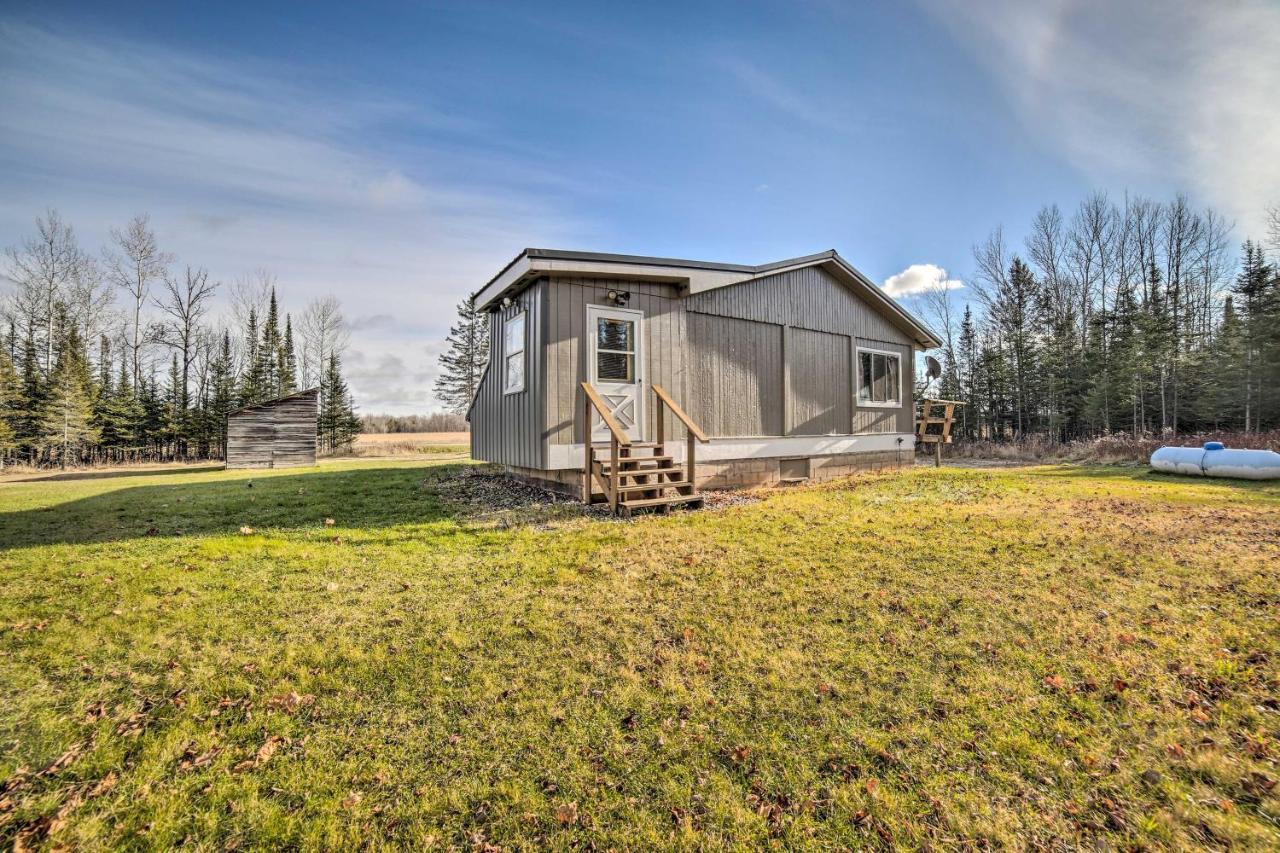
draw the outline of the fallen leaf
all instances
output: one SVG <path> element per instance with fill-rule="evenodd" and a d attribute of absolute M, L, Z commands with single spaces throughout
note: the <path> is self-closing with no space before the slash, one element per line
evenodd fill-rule
<path fill-rule="evenodd" d="M 361 802 L 363 798 L 363 794 L 358 791 L 352 791 L 344 799 L 341 804 L 344 808 L 351 809 L 353 808 Z"/>
<path fill-rule="evenodd" d="M 312 694 L 301 695 L 291 691 L 290 693 L 273 696 L 266 703 L 268 708 L 291 712 L 301 707 L 305 707 L 314 704 L 315 698 Z"/>
<path fill-rule="evenodd" d="M 1060 690 L 1064 688 L 1066 683 L 1063 677 L 1057 674 L 1046 676 L 1043 680 L 1043 684 L 1051 690 Z"/>
<path fill-rule="evenodd" d="M 556 817 L 560 824 L 567 826 L 577 823 L 579 818 L 578 807 L 576 802 L 568 802 L 557 807 L 556 812 Z"/>

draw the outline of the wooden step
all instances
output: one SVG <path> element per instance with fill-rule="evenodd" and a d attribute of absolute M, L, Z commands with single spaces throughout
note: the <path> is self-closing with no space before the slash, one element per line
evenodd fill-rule
<path fill-rule="evenodd" d="M 660 462 L 669 463 L 673 460 L 671 456 L 651 456 L 649 457 L 640 457 L 620 458 L 619 461 L 620 468 L 629 469 L 634 469 L 634 466 L 640 463 Z M 608 471 L 611 467 L 611 462 L 607 459 L 597 460 Z"/>
<path fill-rule="evenodd" d="M 685 487 L 691 485 L 688 481 L 684 480 L 672 481 L 667 481 L 663 480 L 652 483 L 620 484 L 619 488 L 619 492 L 624 494 L 630 492 L 639 492 L 663 489 Z"/>
<path fill-rule="evenodd" d="M 665 497 L 643 499 L 625 500 L 621 501 L 620 505 L 629 509 L 692 503 L 700 503 L 704 500 L 702 494 L 694 494 L 690 495 L 681 495 Z"/>
<path fill-rule="evenodd" d="M 624 447 L 632 449 L 641 448 L 655 448 L 661 446 L 654 442 L 634 442 Z M 597 450 L 602 450 L 607 452 L 611 446 L 610 442 L 599 443 L 593 442 L 592 447 Z"/>
<path fill-rule="evenodd" d="M 682 469 L 672 467 L 668 468 L 647 468 L 619 471 L 619 480 L 631 480 L 641 476 L 654 476 L 663 477 L 673 475 L 679 477 L 683 477 L 686 472 Z M 605 478 L 608 479 L 611 473 L 607 468 L 604 472 Z"/>

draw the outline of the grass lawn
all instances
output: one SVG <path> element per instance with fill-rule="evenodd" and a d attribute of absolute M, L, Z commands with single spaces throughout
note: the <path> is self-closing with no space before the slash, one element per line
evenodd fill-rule
<path fill-rule="evenodd" d="M 469 517 L 441 486 L 460 466 L 428 461 L 351 461 L 295 472 L 183 472 L 0 485 L 0 846 L 134 847 L 351 846 L 366 841 L 420 847 L 828 847 L 1069 846 L 1101 840 L 1120 847 L 1280 847 L 1280 485 L 1174 479 L 1121 468 L 921 469 L 776 492 L 760 503 L 622 522 L 585 517 L 573 507 Z"/>

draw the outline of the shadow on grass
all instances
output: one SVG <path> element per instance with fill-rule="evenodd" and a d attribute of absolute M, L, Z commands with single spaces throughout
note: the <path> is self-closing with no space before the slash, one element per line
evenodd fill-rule
<path fill-rule="evenodd" d="M 121 541 L 145 538 L 235 533 L 244 525 L 259 530 L 323 529 L 325 520 L 332 517 L 336 534 L 345 528 L 377 528 L 434 522 L 459 515 L 443 500 L 434 484 L 464 466 L 443 465 L 436 467 L 385 467 L 340 471 L 313 469 L 256 476 L 251 472 L 228 472 L 227 478 L 202 478 L 195 481 L 126 486 L 41 507 L 0 513 L 0 550 L 31 546 Z"/>
<path fill-rule="evenodd" d="M 134 469 L 124 468 L 109 468 L 90 470 L 57 471 L 30 475 L 20 474 L 8 480 L 0 480 L 0 485 L 7 483 L 25 483 L 61 481 L 93 480 L 126 477 L 161 476 L 212 472 L 225 469 L 222 462 L 217 463 L 148 468 L 144 467 Z"/>

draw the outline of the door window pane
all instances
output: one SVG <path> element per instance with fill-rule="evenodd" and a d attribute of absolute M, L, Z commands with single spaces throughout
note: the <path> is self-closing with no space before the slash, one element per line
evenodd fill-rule
<path fill-rule="evenodd" d="M 597 351 L 597 380 L 604 382 L 622 382 L 629 383 L 635 381 L 634 372 L 634 355 L 627 353 Z"/>
<path fill-rule="evenodd" d="M 630 321 L 607 318 L 599 318 L 597 332 L 597 348 L 604 350 L 608 350 L 630 352 L 634 351 L 633 335 L 634 323 Z"/>

